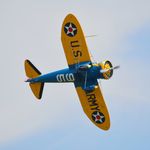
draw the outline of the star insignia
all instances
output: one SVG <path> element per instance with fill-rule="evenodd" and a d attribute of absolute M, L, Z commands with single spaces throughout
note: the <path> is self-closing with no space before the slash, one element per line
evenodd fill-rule
<path fill-rule="evenodd" d="M 64 26 L 64 30 L 67 35 L 71 37 L 75 36 L 77 34 L 77 30 L 76 26 L 72 23 L 68 23 Z"/>
<path fill-rule="evenodd" d="M 100 124 L 104 123 L 105 119 L 105 115 L 104 117 L 103 113 L 97 111 L 93 112 L 92 117 L 92 118 L 95 122 Z"/>

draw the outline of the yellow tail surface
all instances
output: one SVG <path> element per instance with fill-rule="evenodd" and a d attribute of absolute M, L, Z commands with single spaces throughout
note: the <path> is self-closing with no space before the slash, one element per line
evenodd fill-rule
<path fill-rule="evenodd" d="M 25 68 L 26 76 L 29 78 L 33 78 L 37 77 L 41 75 L 41 73 L 29 60 L 25 60 Z M 44 85 L 44 83 L 29 83 L 29 85 L 33 93 L 37 99 L 41 99 L 43 91 Z"/>

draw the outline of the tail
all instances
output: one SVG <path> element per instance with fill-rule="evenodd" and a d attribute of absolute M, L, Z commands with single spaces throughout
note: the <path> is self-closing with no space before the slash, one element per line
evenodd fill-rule
<path fill-rule="evenodd" d="M 37 77 L 41 75 L 41 73 L 29 60 L 25 60 L 25 64 L 24 62 L 25 68 L 26 76 L 31 79 Z M 29 83 L 29 85 L 34 95 L 37 99 L 41 99 L 43 91 L 44 85 L 44 83 Z"/>

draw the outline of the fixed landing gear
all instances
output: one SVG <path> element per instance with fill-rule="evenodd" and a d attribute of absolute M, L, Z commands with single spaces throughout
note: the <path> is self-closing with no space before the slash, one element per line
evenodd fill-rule
<path fill-rule="evenodd" d="M 99 87 L 96 85 L 92 85 L 90 86 L 89 86 L 85 88 L 84 89 L 86 93 L 91 93 L 92 92 L 97 88 Z"/>

